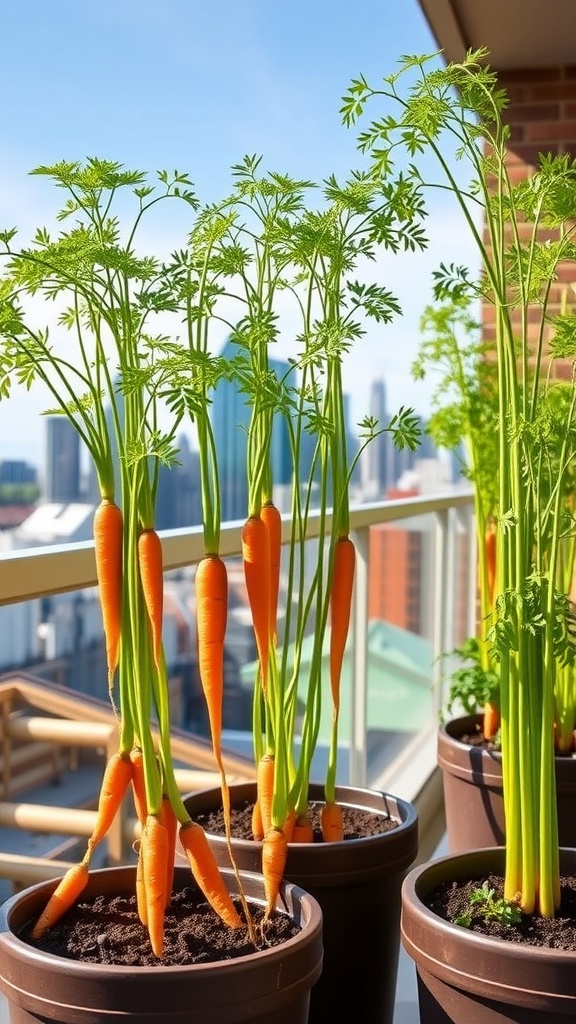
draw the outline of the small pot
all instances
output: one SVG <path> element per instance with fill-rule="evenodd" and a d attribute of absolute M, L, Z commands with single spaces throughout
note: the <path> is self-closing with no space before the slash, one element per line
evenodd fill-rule
<path fill-rule="evenodd" d="M 482 715 L 460 717 L 443 724 L 438 731 L 437 761 L 442 771 L 448 847 L 452 854 L 504 844 L 505 836 L 502 770 L 502 759 L 499 751 L 491 751 L 462 742 L 460 736 L 473 733 L 482 722 Z M 576 758 L 569 756 L 555 756 L 555 762 L 559 839 L 560 847 L 576 847 Z"/>
<path fill-rule="evenodd" d="M 389 815 L 398 824 L 395 829 L 374 836 L 335 843 L 289 844 L 285 877 L 314 896 L 322 910 L 324 925 L 324 963 L 321 977 L 312 990 L 309 1023 L 316 1024 L 359 1020 L 364 1024 L 392 1024 L 400 939 L 400 892 L 402 881 L 417 852 L 418 830 L 416 811 L 411 804 L 389 795 L 374 791 L 337 786 L 336 798 L 339 803 Z M 262 843 L 232 838 L 234 858 L 242 870 L 261 871 Z M 221 806 L 220 788 L 193 793 L 185 799 L 186 808 L 193 818 Z M 255 783 L 230 786 L 231 805 L 239 806 L 256 799 Z M 208 834 L 208 838 L 220 865 L 229 865 L 229 860 L 225 837 Z M 309 790 L 310 801 L 324 800 L 324 786 L 312 784 Z"/>
<path fill-rule="evenodd" d="M 576 953 L 533 946 L 485 936 L 446 922 L 428 909 L 422 900 L 442 882 L 482 877 L 492 872 L 503 875 L 505 865 L 505 851 L 503 847 L 491 848 L 442 858 L 417 867 L 408 874 L 403 884 L 401 930 L 403 946 L 416 965 L 421 1024 L 567 1024 L 576 1017 Z M 576 873 L 576 850 L 561 850 L 561 872 L 567 874 Z"/>
<path fill-rule="evenodd" d="M 322 914 L 315 900 L 296 886 L 284 884 L 277 904 L 298 922 L 302 931 L 281 945 L 231 960 L 180 967 L 142 967 L 104 966 L 70 960 L 35 949 L 17 936 L 26 922 L 38 915 L 57 883 L 55 879 L 29 887 L 8 900 L 0 910 L 0 989 L 9 1001 L 11 1024 L 31 1024 L 35 1022 L 64 1024 L 192 1024 L 307 1024 L 310 988 L 322 970 Z M 135 891 L 135 867 L 123 867 L 91 871 L 85 894 L 89 897 L 101 893 L 111 896 Z M 247 898 L 265 904 L 262 876 L 245 873 L 242 877 Z M 175 885 L 190 883 L 190 871 L 185 868 L 176 868 Z M 229 870 L 225 874 L 230 892 L 237 891 L 234 875 Z"/>

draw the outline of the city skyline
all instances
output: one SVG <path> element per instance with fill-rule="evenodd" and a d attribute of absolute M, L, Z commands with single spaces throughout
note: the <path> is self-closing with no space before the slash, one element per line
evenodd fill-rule
<path fill-rule="evenodd" d="M 231 169 L 247 153 L 262 155 L 262 168 L 321 182 L 333 173 L 341 179 L 363 166 L 354 131 L 343 128 L 338 108 L 351 80 L 361 74 L 376 83 L 395 70 L 402 53 L 434 53 L 437 47 L 416 0 L 406 0 L 396 9 L 378 0 L 358 0 L 352 11 L 342 0 L 295 1 L 288 10 L 256 0 L 247 0 L 241 10 L 229 0 L 213 5 L 190 5 L 182 0 L 166 0 L 161 18 L 152 0 L 105 0 L 96 6 L 72 4 L 69 0 L 25 0 L 6 9 L 3 18 L 5 50 L 0 77 L 7 95 L 14 80 L 19 82 L 18 117 L 5 121 L 0 172 L 0 228 L 17 226 L 24 245 L 40 225 L 59 232 L 55 218 L 59 197 L 46 180 L 28 174 L 33 167 L 61 160 L 83 160 L 88 155 L 116 160 L 154 174 L 156 168 L 169 167 L 188 172 L 201 202 L 217 201 L 229 192 L 234 180 Z M 389 324 L 370 326 L 345 360 L 344 373 L 350 398 L 352 428 L 368 413 L 370 397 L 367 371 L 386 378 L 395 409 L 408 405 L 425 419 L 430 413 L 431 382 L 415 382 L 409 368 L 417 348 L 420 318 L 432 295 L 432 273 L 442 261 L 476 266 L 476 255 L 458 210 L 443 190 L 430 191 L 425 229 L 430 242 L 425 253 L 387 253 L 361 271 L 367 282 L 375 281 L 395 294 L 404 313 Z M 42 413 L 55 402 L 34 386 L 29 393 L 22 386 L 10 400 L 0 400 L 0 457 L 39 461 L 43 442 Z M 156 254 L 169 253 L 179 246 L 179 224 L 163 214 L 141 238 L 146 249 Z M 292 357 L 295 341 L 286 322 L 277 345 L 277 359 Z M 220 348 L 225 338 L 214 324 L 213 350 Z M 59 344 L 59 331 L 51 324 L 51 342 Z M 62 98 L 66 98 L 67 117 L 60 117 Z M 21 73 L 25 45 L 26 76 Z"/>
<path fill-rule="evenodd" d="M 35 466 L 25 461 L 0 459 L 0 483 L 24 487 L 32 481 L 38 484 L 38 497 L 28 505 L 81 503 L 97 505 L 99 496 L 94 469 L 86 453 L 82 470 L 82 446 L 76 431 L 65 417 L 51 416 L 44 421 L 46 434 L 43 461 Z M 222 454 L 220 473 L 222 521 L 242 520 L 247 513 L 246 450 L 250 411 L 244 395 L 231 381 L 223 380 L 215 391 L 212 409 L 215 442 Z M 362 451 L 353 475 L 353 501 L 384 500 L 392 489 L 416 486 L 409 476 L 419 460 L 443 460 L 425 429 L 426 421 L 420 420 L 421 440 L 416 451 L 396 449 L 390 432 L 384 430 Z M 202 522 L 198 453 L 191 445 L 189 435 L 181 430 L 177 438 L 177 461 L 171 468 L 160 466 L 156 527 L 161 530 L 197 525 Z M 286 425 L 281 417 L 274 423 L 271 454 L 273 465 L 274 497 L 282 512 L 289 512 L 292 465 Z M 385 427 L 390 418 L 386 384 L 381 378 L 371 381 L 370 413 Z M 311 437 L 309 452 L 305 433 L 298 474 L 306 476 L 313 456 Z M 282 378 L 289 369 L 289 363 L 271 359 L 270 369 Z M 454 455 L 449 475 L 441 474 L 443 480 L 455 482 L 459 474 Z M 221 355 L 234 356 L 234 342 L 227 341 Z M 356 439 L 351 435 L 349 456 L 353 458 Z M 346 421 L 350 432 L 349 402 L 345 402 Z M 0 505 L 8 503 L 0 494 Z M 17 498 L 14 503 L 26 504 Z"/>

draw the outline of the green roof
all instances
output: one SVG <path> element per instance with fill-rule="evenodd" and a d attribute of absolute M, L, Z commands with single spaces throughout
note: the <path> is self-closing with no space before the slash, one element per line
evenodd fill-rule
<path fill-rule="evenodd" d="M 401 628 L 379 620 L 372 620 L 368 627 L 367 673 L 368 677 L 367 708 L 367 726 L 369 731 L 400 732 L 413 732 L 423 727 L 432 715 L 432 644 L 424 638 Z M 346 743 L 350 738 L 350 718 L 348 710 L 351 706 L 352 649 L 350 644 L 344 659 L 341 684 L 341 705 L 339 729 L 339 742 Z M 323 698 L 319 742 L 329 742 L 332 714 L 328 678 L 328 650 L 327 645 L 323 661 Z M 300 696 L 304 701 L 313 639 L 310 635 L 303 646 Z M 242 668 L 241 677 L 245 685 L 252 686 L 257 666 L 253 663 Z"/>

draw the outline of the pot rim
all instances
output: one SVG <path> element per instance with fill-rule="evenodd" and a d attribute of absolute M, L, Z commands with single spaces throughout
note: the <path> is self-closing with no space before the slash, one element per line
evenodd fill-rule
<path fill-rule="evenodd" d="M 477 933 L 442 919 L 423 904 L 422 897 L 436 885 L 443 881 L 481 876 L 491 871 L 504 872 L 505 847 L 489 847 L 438 858 L 413 868 L 405 877 L 401 892 L 401 936 L 404 949 L 415 963 L 419 973 L 426 973 L 449 985 L 487 999 L 527 1006 L 534 998 L 550 998 L 551 1004 L 568 1007 L 573 1015 L 576 1004 L 576 951 L 545 948 Z M 561 862 L 571 861 L 570 873 L 576 872 L 576 849 L 562 848 Z M 561 983 L 557 977 L 559 968 L 567 968 Z M 519 974 L 517 964 L 522 964 Z"/>
<path fill-rule="evenodd" d="M 387 803 L 392 804 L 388 809 L 388 818 L 393 818 L 393 810 L 398 810 L 397 828 L 373 835 L 323 844 L 314 842 L 308 843 L 288 843 L 291 849 L 311 850 L 320 848 L 340 851 L 352 846 L 361 848 L 378 840 L 382 841 L 399 832 L 404 832 L 416 827 L 418 820 L 417 811 L 412 803 L 384 791 L 346 786 L 336 786 L 337 801 L 345 806 L 373 812 L 386 817 Z M 219 786 L 210 786 L 187 794 L 183 797 L 184 801 L 197 797 L 203 799 L 213 793 L 220 794 Z M 309 792 L 312 800 L 322 799 L 324 788 L 322 783 L 310 782 Z M 238 790 L 253 790 L 255 781 L 233 783 L 228 787 L 231 795 Z M 252 839 L 237 838 L 233 842 L 252 849 L 260 843 Z M 375 799 L 383 799 L 383 808 L 371 806 Z M 211 833 L 215 839 L 225 841 L 225 837 Z"/>
<path fill-rule="evenodd" d="M 70 964 L 75 973 L 84 974 L 88 977 L 102 975 L 103 971 L 119 976 L 127 971 L 148 974 L 159 969 L 174 978 L 190 971 L 204 973 L 232 964 L 240 969 L 248 963 L 252 964 L 270 956 L 273 950 L 289 950 L 300 941 L 303 932 L 312 936 L 322 924 L 322 912 L 317 900 L 309 893 L 294 883 L 283 881 L 280 890 L 278 909 L 294 919 L 294 915 L 287 910 L 282 898 L 288 893 L 293 896 L 301 907 L 306 908 L 306 914 L 299 916 L 300 932 L 276 946 L 227 960 L 219 960 L 187 965 L 140 965 L 130 966 L 114 964 L 101 965 L 72 959 L 38 949 L 22 939 L 11 924 L 23 898 L 33 898 L 37 892 L 54 890 L 60 878 L 54 878 L 27 887 L 7 899 L 0 908 L 0 950 L 8 943 L 17 950 L 31 963 L 53 963 L 61 969 L 63 964 Z M 131 864 L 91 870 L 86 894 L 98 889 L 98 879 L 111 874 L 118 876 L 135 874 L 136 867 Z M 240 875 L 244 882 L 258 884 L 261 878 L 260 874 L 240 869 Z M 234 886 L 236 881 L 233 869 L 221 868 L 221 872 Z M 247 895 L 247 902 L 265 906 L 265 898 Z M 189 876 L 189 868 L 176 866 L 175 875 Z"/>

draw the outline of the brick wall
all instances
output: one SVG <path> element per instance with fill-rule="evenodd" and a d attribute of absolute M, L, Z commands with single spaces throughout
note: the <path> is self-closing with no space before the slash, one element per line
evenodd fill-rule
<path fill-rule="evenodd" d="M 499 72 L 499 80 L 508 94 L 509 104 L 506 117 L 511 129 L 510 150 L 510 169 L 514 180 L 518 180 L 534 169 L 540 152 L 576 154 L 576 65 L 568 67 L 546 68 Z"/>
<path fill-rule="evenodd" d="M 508 167 L 511 180 L 514 183 L 533 173 L 538 165 L 538 153 L 565 154 L 576 157 L 576 64 L 571 66 L 499 71 L 499 80 L 509 99 L 506 118 L 511 130 Z M 570 262 L 559 267 L 558 280 L 551 293 L 549 311 L 553 315 L 560 311 L 563 294 L 573 306 L 576 302 L 576 264 Z M 483 332 L 487 340 L 494 340 L 494 309 L 486 305 L 483 310 Z M 562 377 L 571 375 L 572 370 L 570 364 L 562 365 L 558 360 L 555 365 L 555 374 Z M 535 332 L 539 321 L 539 311 L 535 309 L 532 319 Z M 553 233 L 541 231 L 541 240 L 554 237 Z M 526 224 L 527 233 L 531 228 Z"/>

